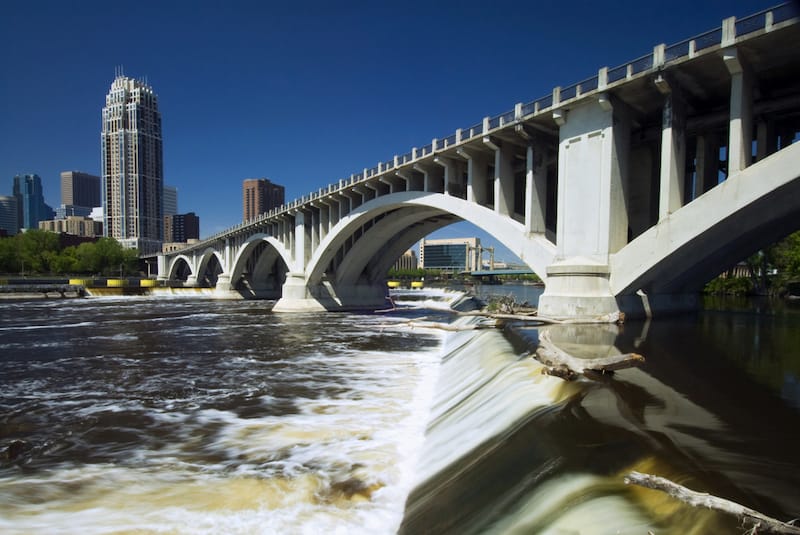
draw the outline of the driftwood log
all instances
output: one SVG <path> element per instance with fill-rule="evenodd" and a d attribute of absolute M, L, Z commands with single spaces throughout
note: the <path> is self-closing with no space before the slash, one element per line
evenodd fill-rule
<path fill-rule="evenodd" d="M 495 313 L 483 310 L 481 311 L 457 312 L 459 316 L 477 316 L 500 320 L 505 320 L 557 325 L 564 324 L 619 324 L 624 323 L 625 314 L 621 312 L 616 312 L 588 318 L 582 318 L 566 319 L 562 320 L 540 316 L 536 312 L 518 313 L 514 314 L 506 313 Z"/>
<path fill-rule="evenodd" d="M 410 320 L 405 324 L 411 328 L 420 328 L 435 329 L 455 332 L 475 330 L 486 329 L 493 329 L 498 326 L 493 322 L 485 322 L 462 325 L 457 325 L 446 323 L 418 320 Z"/>
<path fill-rule="evenodd" d="M 539 346 L 535 353 L 535 358 L 547 367 L 545 373 L 563 378 L 567 380 L 574 380 L 578 375 L 585 374 L 604 373 L 639 365 L 644 362 L 644 357 L 635 353 L 620 354 L 590 359 L 575 357 L 556 346 L 551 340 L 548 331 L 542 331 L 539 335 Z"/>
<path fill-rule="evenodd" d="M 704 507 L 733 515 L 741 519 L 746 526 L 750 528 L 750 533 L 771 533 L 800 535 L 800 527 L 770 517 L 732 501 L 705 493 L 694 491 L 665 478 L 633 471 L 624 478 L 625 484 L 633 484 L 644 487 L 665 492 L 675 498 L 694 507 Z"/>

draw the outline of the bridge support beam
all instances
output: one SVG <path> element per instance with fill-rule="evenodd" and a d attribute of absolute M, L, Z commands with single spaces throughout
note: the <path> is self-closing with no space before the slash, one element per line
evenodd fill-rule
<path fill-rule="evenodd" d="M 618 311 L 617 303 L 610 286 L 609 255 L 621 249 L 627 242 L 628 218 L 625 200 L 628 155 L 630 144 L 630 120 L 625 106 L 613 104 L 609 96 L 601 94 L 598 100 L 588 102 L 568 111 L 558 110 L 560 123 L 557 244 L 556 260 L 547 268 L 546 288 L 539 302 L 540 315 L 551 317 L 591 317 Z"/>
<path fill-rule="evenodd" d="M 752 75 L 750 69 L 735 47 L 723 50 L 723 59 L 731 77 L 730 116 L 728 155 L 728 176 L 736 174 L 750 165 L 752 160 L 752 140 L 753 136 L 752 107 Z"/>
<path fill-rule="evenodd" d="M 719 146 L 714 133 L 706 133 L 697 136 L 695 160 L 695 177 L 693 197 L 694 200 L 713 187 L 718 182 L 719 164 Z"/>
<path fill-rule="evenodd" d="M 496 213 L 508 216 L 512 215 L 514 210 L 514 178 L 512 162 L 513 156 L 508 146 L 499 141 L 489 136 L 485 136 L 482 141 L 495 152 L 494 164 L 494 169 L 495 173 L 493 186 L 494 188 L 494 209 Z"/>
<path fill-rule="evenodd" d="M 542 153 L 544 151 L 531 144 L 527 145 L 526 160 L 525 211 L 525 228 L 528 233 L 544 233 L 546 229 L 547 172 Z"/>
<path fill-rule="evenodd" d="M 666 218 L 669 214 L 675 212 L 683 205 L 684 195 L 685 161 L 686 156 L 684 104 L 675 86 L 662 75 L 656 81 L 657 88 L 666 96 L 662 113 L 662 127 L 659 207 L 659 220 Z"/>
<path fill-rule="evenodd" d="M 487 187 L 487 180 L 488 161 L 486 156 L 482 152 L 460 148 L 456 150 L 459 155 L 467 160 L 467 201 L 486 206 L 488 202 Z"/>

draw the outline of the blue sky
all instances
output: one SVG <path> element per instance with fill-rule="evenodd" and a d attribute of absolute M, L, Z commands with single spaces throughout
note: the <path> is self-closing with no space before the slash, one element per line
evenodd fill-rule
<path fill-rule="evenodd" d="M 242 219 L 241 186 L 244 178 L 265 177 L 286 186 L 287 201 L 439 138 L 548 93 L 594 75 L 601 66 L 613 67 L 650 52 L 656 43 L 673 43 L 718 26 L 726 16 L 744 16 L 774 5 L 766 2 L 734 0 L 652 2 L 632 1 L 473 1 L 387 2 L 151 1 L 125 2 L 5 0 L 0 23 L 0 195 L 11 194 L 13 175 L 34 172 L 42 177 L 47 203 L 60 205 L 59 173 L 67 169 L 100 174 L 100 114 L 117 66 L 123 66 L 126 76 L 147 79 L 158 95 L 163 120 L 165 183 L 179 187 L 179 211 L 198 213 L 203 237 L 238 223 Z M 474 235 L 474 229 L 461 225 L 442 230 L 437 236 Z"/>

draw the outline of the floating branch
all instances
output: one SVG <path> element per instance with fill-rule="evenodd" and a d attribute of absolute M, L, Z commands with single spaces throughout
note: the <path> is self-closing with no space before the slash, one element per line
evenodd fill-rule
<path fill-rule="evenodd" d="M 754 510 L 732 501 L 705 493 L 694 491 L 662 477 L 633 471 L 624 478 L 625 484 L 633 484 L 644 487 L 665 492 L 674 498 L 694 507 L 704 507 L 737 516 L 751 529 L 750 533 L 771 533 L 800 535 L 800 527 L 774 519 Z"/>

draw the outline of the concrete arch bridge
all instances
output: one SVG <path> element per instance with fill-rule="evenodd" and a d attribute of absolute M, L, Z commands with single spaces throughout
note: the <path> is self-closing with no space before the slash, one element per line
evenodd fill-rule
<path fill-rule="evenodd" d="M 551 94 L 468 127 L 305 196 L 177 252 L 158 255 L 159 278 L 185 286 L 213 286 L 217 295 L 278 299 L 276 310 L 376 308 L 386 305 L 385 274 L 401 254 L 429 233 L 457 221 L 469 221 L 499 240 L 544 280 L 546 287 L 540 302 L 540 314 L 556 317 L 582 317 L 621 310 L 630 314 L 693 307 L 698 290 L 710 279 L 752 253 L 800 227 L 800 144 L 795 143 L 800 126 L 800 27 L 791 3 L 743 19 L 725 19 L 721 27 L 671 46 L 657 45 L 651 53 L 614 69 L 604 68 L 580 83 L 554 89 Z"/>

